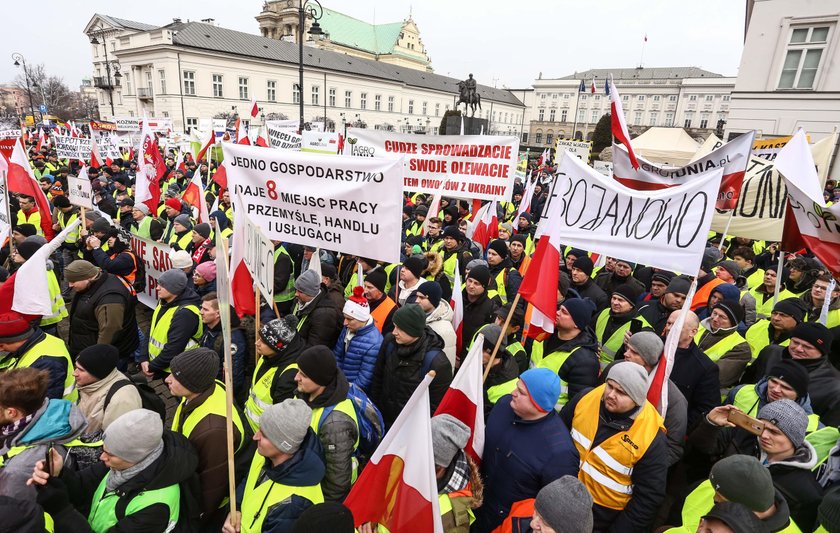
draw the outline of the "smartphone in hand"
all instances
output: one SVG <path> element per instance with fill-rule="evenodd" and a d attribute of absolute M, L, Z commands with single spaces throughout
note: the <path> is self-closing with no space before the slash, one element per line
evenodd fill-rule
<path fill-rule="evenodd" d="M 736 426 L 741 428 L 754 435 L 759 436 L 764 431 L 765 423 L 736 409 L 733 409 L 729 412 L 727 420 Z"/>
<path fill-rule="evenodd" d="M 50 441 L 45 454 L 44 467 L 45 472 L 51 477 L 53 476 L 52 468 L 53 464 L 52 461 L 54 450 L 54 441 Z"/>

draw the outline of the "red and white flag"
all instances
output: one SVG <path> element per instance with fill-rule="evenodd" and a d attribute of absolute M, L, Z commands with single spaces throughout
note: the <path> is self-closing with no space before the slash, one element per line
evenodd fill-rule
<path fill-rule="evenodd" d="M 803 131 L 799 129 L 793 137 L 779 152 L 774 162 L 776 168 L 785 180 L 788 196 L 788 215 L 785 220 L 786 240 L 791 241 L 790 237 L 798 232 L 801 240 L 831 272 L 835 276 L 840 276 L 840 218 L 840 202 L 827 208 L 823 195 L 823 188 L 814 163 L 812 152 Z M 783 249 L 791 249 L 790 244 L 783 242 Z"/>
<path fill-rule="evenodd" d="M 135 202 L 144 203 L 152 213 L 157 213 L 161 193 L 159 180 L 166 171 L 165 163 L 160 153 L 155 136 L 148 127 L 148 121 L 144 120 L 141 132 L 140 141 L 138 168 L 136 173 Z"/>
<path fill-rule="evenodd" d="M 533 178 L 533 180 L 526 176 L 526 182 L 527 184 L 520 203 L 517 215 L 515 220 L 518 221 L 519 217 L 524 213 L 530 212 L 530 206 L 538 180 Z"/>
<path fill-rule="evenodd" d="M 457 342 L 456 343 L 456 352 L 460 354 L 463 344 L 463 324 L 464 312 L 462 286 L 460 271 L 459 260 L 456 260 L 454 271 L 454 279 L 452 289 L 452 295 L 450 301 L 450 305 L 453 311 L 452 322 L 453 328 L 456 333 Z"/>
<path fill-rule="evenodd" d="M 236 195 L 231 195 L 231 200 L 233 204 L 234 214 L 233 232 L 231 240 L 231 256 L 230 260 L 231 286 L 231 300 L 240 318 L 246 315 L 254 315 L 258 311 L 255 306 L 254 282 L 245 262 L 246 230 L 245 209 Z"/>
<path fill-rule="evenodd" d="M 258 132 L 255 141 L 255 145 L 268 148 L 269 144 L 264 135 L 263 137 L 263 132 L 266 128 L 262 125 L 258 130 Z"/>
<path fill-rule="evenodd" d="M 227 179 L 226 170 L 224 163 L 220 163 L 215 173 L 213 174 L 212 179 L 221 189 L 227 189 L 228 187 Z M 221 195 L 221 190 L 220 190 L 218 195 Z M 208 171 L 209 173 L 209 166 Z"/>
<path fill-rule="evenodd" d="M 596 84 L 594 79 L 593 77 L 590 90 L 592 94 L 595 94 L 597 89 L 596 88 Z"/>
<path fill-rule="evenodd" d="M 203 185 L 201 179 L 200 173 L 197 167 L 191 179 L 182 195 L 182 199 L 194 207 L 198 208 L 199 214 L 199 222 L 209 222 L 209 214 Z M 179 153 L 179 158 L 181 157 Z"/>
<path fill-rule="evenodd" d="M 627 126 L 620 95 L 611 77 L 607 82 L 609 85 L 609 91 L 611 103 L 611 127 L 614 138 L 621 142 L 627 149 L 633 169 L 639 169 L 639 164 L 633 151 L 630 141 L 630 135 Z"/>
<path fill-rule="evenodd" d="M 196 158 L 197 163 L 201 161 L 204 158 L 205 154 L 215 142 L 215 132 L 211 129 L 209 133 L 209 138 L 201 148 Z M 208 162 L 209 164 L 209 157 Z"/>
<path fill-rule="evenodd" d="M 6 179 L 9 192 L 26 195 L 34 198 L 36 207 L 40 214 L 40 225 L 41 231 L 47 240 L 51 240 L 55 234 L 53 228 L 52 216 L 49 202 L 31 170 L 25 150 L 19 138 L 15 143 L 11 156 L 8 160 L 8 171 Z"/>
<path fill-rule="evenodd" d="M 259 108 L 256 99 L 252 99 L 251 105 L 250 114 L 252 118 L 256 118 L 259 113 Z"/>
<path fill-rule="evenodd" d="M 484 405 L 483 394 L 483 357 L 484 335 L 478 334 L 469 352 L 463 361 L 448 390 L 442 399 L 434 415 L 447 414 L 451 415 L 470 427 L 471 435 L 465 450 L 474 460 L 480 464 L 483 453 L 485 438 Z"/>
<path fill-rule="evenodd" d="M 90 157 L 90 166 L 97 169 L 105 165 L 110 166 L 110 163 L 106 161 L 103 161 L 96 139 L 92 136 L 90 146 L 91 146 Z"/>
<path fill-rule="evenodd" d="M 247 128 L 238 117 L 235 124 L 236 134 L 236 144 L 242 144 L 249 145 L 251 144 L 248 135 Z"/>
<path fill-rule="evenodd" d="M 39 129 L 38 142 L 36 147 L 36 151 L 40 152 L 42 148 L 42 147 L 46 141 L 46 136 L 43 130 L 44 129 Z"/>
<path fill-rule="evenodd" d="M 498 229 L 497 202 L 495 199 L 490 202 L 482 206 L 475 214 L 475 225 L 472 237 L 472 240 L 478 243 L 486 250 L 489 242 L 493 239 L 498 238 Z"/>
<path fill-rule="evenodd" d="M 678 317 L 670 328 L 665 340 L 663 354 L 656 367 L 648 376 L 648 390 L 647 399 L 658 411 L 664 417 L 668 404 L 668 388 L 667 383 L 673 368 L 675 355 L 687 313 L 690 309 L 693 298 L 697 288 L 696 277 L 691 284 L 680 313 Z"/>
<path fill-rule="evenodd" d="M 184 160 L 183 153 L 181 150 L 178 150 L 178 153 L 174 167 L 174 168 L 179 170 L 185 174 L 186 174 L 187 171 Z"/>
<path fill-rule="evenodd" d="M 414 392 L 355 483 L 344 503 L 351 510 L 356 528 L 368 522 L 384 525 L 392 533 L 426 532 L 443 533 L 436 480 L 429 409 L 429 386 L 433 377 L 427 374 Z"/>

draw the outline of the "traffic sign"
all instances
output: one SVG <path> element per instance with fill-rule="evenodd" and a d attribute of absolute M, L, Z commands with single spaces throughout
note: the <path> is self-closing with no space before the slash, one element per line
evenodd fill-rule
<path fill-rule="evenodd" d="M 47 106 L 45 104 L 41 104 L 40 106 L 39 104 L 39 109 L 40 113 L 44 114 L 48 112 Z"/>

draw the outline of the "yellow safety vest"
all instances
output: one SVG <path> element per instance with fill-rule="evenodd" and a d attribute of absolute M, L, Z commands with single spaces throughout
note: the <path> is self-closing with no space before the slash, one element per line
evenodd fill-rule
<path fill-rule="evenodd" d="M 162 351 L 168 341 L 168 334 L 172 320 L 176 312 L 181 309 L 186 309 L 194 313 L 198 318 L 198 327 L 196 332 L 187 343 L 185 351 L 191 350 L 197 348 L 203 332 L 203 324 L 198 308 L 195 304 L 191 304 L 168 308 L 160 317 L 160 311 L 162 306 L 159 302 L 153 313 L 151 324 L 151 330 L 149 336 L 149 362 L 153 361 Z M 171 372 L 171 370 L 167 367 L 164 372 Z"/>
<path fill-rule="evenodd" d="M 606 308 L 597 317 L 595 330 L 596 336 L 601 345 L 600 350 L 600 365 L 602 369 L 614 361 L 616 353 L 620 350 L 624 343 L 624 335 L 630 328 L 632 320 L 628 320 L 613 332 L 609 339 L 603 338 L 610 316 L 610 309 Z M 651 327 L 648 323 L 642 316 L 639 315 L 633 318 L 642 322 L 643 327 Z"/>
<path fill-rule="evenodd" d="M 746 279 L 746 286 L 750 289 L 756 288 L 763 284 L 763 279 L 765 274 L 764 270 L 759 268 L 749 276 Z"/>
<path fill-rule="evenodd" d="M 189 245 L 192 241 L 192 235 L 190 231 L 186 232 L 183 236 L 179 237 L 176 235 L 178 234 L 173 231 L 169 237 L 168 244 L 175 247 L 176 243 L 181 250 L 186 250 Z"/>
<path fill-rule="evenodd" d="M 278 367 L 270 368 L 258 379 L 259 372 L 265 361 L 266 357 L 260 357 L 253 374 L 251 389 L 244 405 L 244 409 L 247 420 L 254 433 L 259 430 L 259 419 L 261 415 L 269 406 L 273 404 L 271 396 L 271 389 L 275 375 L 277 375 Z M 284 368 L 280 373 L 280 375 L 290 369 L 298 369 L 297 363 L 292 363 Z"/>
<path fill-rule="evenodd" d="M 226 392 L 224 388 L 220 383 L 216 382 L 214 389 L 210 396 L 187 416 L 185 420 L 181 421 L 181 414 L 182 410 L 186 404 L 186 399 L 182 399 L 177 408 L 175 413 L 172 427 L 172 431 L 180 433 L 188 439 L 197 424 L 206 417 L 212 415 L 217 415 L 223 418 L 227 418 L 226 399 Z M 238 412 L 234 408 L 233 413 L 233 424 L 239 432 L 240 436 L 240 440 L 239 444 L 234 451 L 236 453 L 242 448 L 245 440 L 244 426 Z"/>
<path fill-rule="evenodd" d="M 141 492 L 131 499 L 125 510 L 125 517 L 158 503 L 164 503 L 169 508 L 169 519 L 165 533 L 169 532 L 177 525 L 180 509 L 180 488 L 177 483 L 166 487 Z M 105 533 L 113 528 L 117 523 L 116 506 L 122 494 L 121 492 L 106 492 L 106 484 L 110 471 L 103 478 L 93 496 L 88 521 L 92 530 L 98 533 Z"/>
<path fill-rule="evenodd" d="M 324 499 L 320 484 L 308 486 L 289 486 L 276 483 L 263 474 L 263 469 L 266 464 L 266 458 L 256 452 L 250 466 L 245 486 L 241 506 L 241 533 L 261 533 L 264 520 L 272 508 L 294 495 L 304 498 L 315 504 L 322 503 Z"/>
<path fill-rule="evenodd" d="M 447 259 L 445 256 L 446 251 L 442 249 L 441 254 L 442 252 L 444 260 L 443 263 L 443 269 L 444 275 L 448 278 L 450 285 L 454 283 L 455 275 L 455 270 L 457 266 L 458 260 L 459 255 L 457 251 L 451 253 Z"/>
<path fill-rule="evenodd" d="M 722 338 L 716 343 L 710 347 L 703 349 L 703 352 L 715 363 L 738 345 L 748 341 L 739 333 L 734 329 L 730 334 Z M 699 345 L 701 341 L 706 334 L 711 334 L 711 332 L 700 325 L 694 339 L 695 343 Z M 758 353 L 753 352 L 752 359 L 754 360 Z"/>
<path fill-rule="evenodd" d="M 152 221 L 152 217 L 147 215 L 142 218 L 139 224 L 135 222 L 131 227 L 132 233 L 142 238 L 151 239 L 150 230 L 151 223 Z"/>
<path fill-rule="evenodd" d="M 502 397 L 513 392 L 519 379 L 518 377 L 511 380 L 488 388 L 487 393 L 488 400 L 490 403 L 495 405 L 501 397 Z"/>
<path fill-rule="evenodd" d="M 58 224 L 62 230 L 72 223 L 78 218 L 79 214 L 78 212 L 71 212 L 69 218 L 67 218 L 68 213 L 58 210 L 57 217 Z M 68 233 L 64 240 L 65 243 L 72 244 L 77 242 L 79 238 L 81 225 L 69 233 Z"/>
<path fill-rule="evenodd" d="M 580 456 L 580 468 L 578 476 L 591 494 L 594 503 L 610 509 L 623 510 L 630 501 L 633 493 L 632 473 L 634 466 L 645 454 L 660 430 L 664 431 L 663 419 L 652 405 L 646 401 L 628 430 L 619 432 L 593 447 L 600 419 L 601 400 L 607 385 L 601 385 L 585 395 L 577 404 L 572 422 L 571 435 Z"/>
<path fill-rule="evenodd" d="M 63 359 L 66 361 L 66 376 L 64 382 L 63 399 L 75 402 L 78 398 L 78 393 L 73 375 L 73 364 L 66 346 L 63 340 L 45 333 L 45 338 L 41 341 L 32 346 L 29 350 L 20 357 L 13 361 L 8 370 L 30 367 L 38 359 L 45 356 Z"/>
<path fill-rule="evenodd" d="M 344 413 L 352 419 L 357 429 L 357 436 L 354 445 L 354 451 L 358 448 L 359 442 L 359 430 L 358 419 L 351 399 L 347 398 L 339 403 L 332 410 Z M 321 420 L 325 407 L 320 407 L 312 410 L 312 414 L 310 426 L 317 435 L 323 421 Z M 357 459 L 354 455 L 351 459 L 352 465 L 351 484 L 356 481 L 358 474 L 358 468 L 359 464 Z"/>
<path fill-rule="evenodd" d="M 745 339 L 749 345 L 753 354 L 753 358 L 757 357 L 763 348 L 771 344 L 768 331 L 772 326 L 768 319 L 761 319 L 752 325 L 747 331 L 745 335 Z M 777 344 L 781 346 L 788 346 L 791 339 L 787 339 Z"/>
<path fill-rule="evenodd" d="M 66 308 L 65 302 L 61 294 L 61 290 L 54 271 L 48 269 L 47 274 L 52 311 L 50 315 L 41 316 L 40 326 L 49 326 L 59 322 L 68 316 L 68 312 Z"/>
<path fill-rule="evenodd" d="M 760 399 L 756 391 L 754 384 L 746 384 L 738 390 L 733 399 L 732 405 L 737 407 L 747 414 L 756 418 L 759 410 L 759 403 Z M 817 431 L 819 423 L 819 416 L 813 413 L 808 416 L 808 425 L 806 431 L 807 434 Z"/>
<path fill-rule="evenodd" d="M 274 301 L 280 303 L 289 301 L 295 298 L 294 276 L 290 274 L 286 287 L 281 291 L 274 294 Z M 278 259 L 282 254 L 289 258 L 290 264 L 294 264 L 291 257 L 285 247 L 286 246 L 281 246 L 274 250 L 274 264 L 276 265 Z M 316 260 L 320 260 L 318 257 Z"/>
<path fill-rule="evenodd" d="M 487 290 L 487 295 L 489 299 L 491 299 L 498 295 L 502 305 L 506 305 L 508 301 L 505 284 L 508 271 L 508 269 L 504 269 L 498 273 L 494 280 L 495 282 L 495 288 Z"/>
<path fill-rule="evenodd" d="M 28 216 L 25 214 L 23 210 L 19 210 L 17 214 L 17 222 L 16 226 L 24 224 L 32 224 L 36 229 L 37 235 L 44 236 L 43 230 L 41 226 L 41 215 L 40 211 L 36 211 Z"/>
<path fill-rule="evenodd" d="M 755 299 L 756 303 L 756 315 L 757 319 L 766 319 L 770 317 L 774 306 L 774 299 L 772 295 L 764 302 L 765 292 L 758 292 L 757 290 L 760 286 L 752 288 L 748 291 Z M 796 295 L 786 289 L 782 283 L 777 300 L 780 301 L 789 298 L 797 297 Z"/>
<path fill-rule="evenodd" d="M 838 439 L 840 439 L 840 431 L 835 427 L 828 426 L 817 430 L 807 434 L 805 439 L 814 447 L 817 457 L 817 462 L 811 471 L 816 471 L 827 459 L 832 449 L 837 445 Z"/>
<path fill-rule="evenodd" d="M 547 368 L 551 370 L 559 376 L 559 370 L 571 355 L 581 347 L 576 345 L 570 352 L 559 351 L 555 351 L 542 358 L 534 365 L 539 368 Z M 568 402 L 568 383 L 560 377 L 561 393 L 555 408 L 558 411 Z M 533 346 L 536 346 L 536 341 Z M 539 349 L 542 350 L 542 345 Z"/>

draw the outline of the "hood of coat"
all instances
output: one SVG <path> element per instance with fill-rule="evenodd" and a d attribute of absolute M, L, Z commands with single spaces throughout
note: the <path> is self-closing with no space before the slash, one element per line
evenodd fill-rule
<path fill-rule="evenodd" d="M 794 455 L 782 461 L 778 461 L 768 464 L 769 468 L 785 467 L 805 470 L 810 471 L 816 466 L 818 458 L 816 451 L 808 441 L 803 441 L 803 444 L 795 450 Z M 766 452 L 762 451 L 759 458 L 762 463 L 766 463 L 767 457 Z"/>
<path fill-rule="evenodd" d="M 442 255 L 438 253 L 434 252 L 426 252 L 424 255 L 427 261 L 427 265 L 424 271 L 424 276 L 428 275 L 432 277 L 436 277 L 442 270 L 443 266 L 443 262 Z"/>
<path fill-rule="evenodd" d="M 12 442 L 12 446 L 23 445 L 31 446 L 45 444 L 54 441 L 59 444 L 72 440 L 82 434 L 86 426 L 86 421 L 80 409 L 74 404 L 68 400 L 47 399 L 44 404 L 36 413 L 34 418 L 28 425 Z"/>
<path fill-rule="evenodd" d="M 709 334 L 716 338 L 722 339 L 731 333 L 737 331 L 738 325 L 733 326 L 729 328 L 720 328 L 714 331 L 711 324 L 711 318 L 709 317 L 702 320 L 700 324 Z"/>
<path fill-rule="evenodd" d="M 451 322 L 454 313 L 449 303 L 442 298 L 438 305 L 426 318 L 426 323 L 429 324 L 433 322 L 442 320 Z"/>

